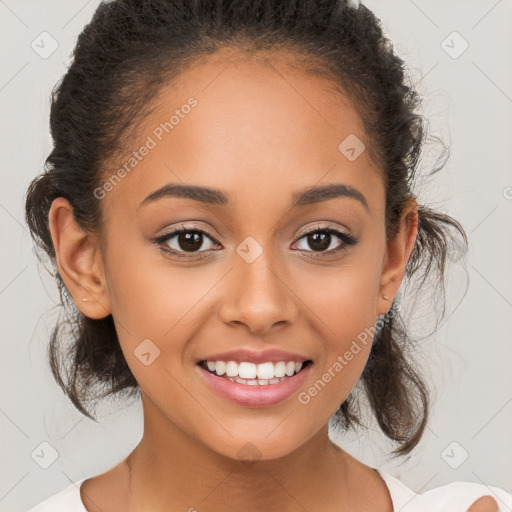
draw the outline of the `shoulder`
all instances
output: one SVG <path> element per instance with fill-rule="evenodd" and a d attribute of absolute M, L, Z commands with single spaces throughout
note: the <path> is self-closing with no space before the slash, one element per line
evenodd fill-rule
<path fill-rule="evenodd" d="M 403 512 L 466 512 L 477 499 L 486 496 L 491 496 L 498 504 L 497 512 L 509 512 L 512 508 L 512 494 L 500 488 L 471 482 L 455 482 L 431 489 L 423 493 L 416 493 L 398 479 L 383 471 L 378 470 L 388 487 L 395 510 Z M 492 507 L 488 509 L 481 507 L 482 512 L 491 511 Z"/>
<path fill-rule="evenodd" d="M 59 492 L 48 498 L 31 508 L 28 512 L 87 512 L 82 502 L 80 495 L 80 487 L 85 478 L 68 486 Z"/>

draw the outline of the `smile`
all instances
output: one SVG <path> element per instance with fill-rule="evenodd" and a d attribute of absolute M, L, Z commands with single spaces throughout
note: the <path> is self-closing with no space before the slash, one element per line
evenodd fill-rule
<path fill-rule="evenodd" d="M 210 372 L 218 376 L 237 383 L 248 385 L 272 385 L 277 384 L 300 372 L 303 366 L 303 362 L 288 361 L 288 362 L 281 361 L 276 363 L 270 362 L 266 362 L 259 364 L 243 361 L 239 363 L 235 361 L 201 361 L 200 364 Z"/>
<path fill-rule="evenodd" d="M 297 391 L 307 377 L 312 361 L 265 362 L 257 364 L 244 361 L 240 362 L 230 361 L 211 361 L 201 360 L 196 366 L 209 387 L 225 398 L 239 405 L 250 407 L 263 407 L 280 403 Z"/>

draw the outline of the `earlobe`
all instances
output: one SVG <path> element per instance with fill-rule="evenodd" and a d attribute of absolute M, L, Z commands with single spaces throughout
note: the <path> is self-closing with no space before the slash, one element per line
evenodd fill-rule
<path fill-rule="evenodd" d="M 104 268 L 99 245 L 97 239 L 84 231 L 77 222 L 73 213 L 73 208 L 67 199 L 60 197 L 53 201 L 49 214 L 49 223 L 53 244 L 55 249 L 58 271 L 68 290 L 73 297 L 78 309 L 85 315 L 91 318 L 100 319 L 108 316 L 111 312 L 110 301 L 104 273 Z"/>

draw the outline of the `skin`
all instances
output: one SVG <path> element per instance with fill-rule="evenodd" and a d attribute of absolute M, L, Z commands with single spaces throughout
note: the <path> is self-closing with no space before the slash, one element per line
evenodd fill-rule
<path fill-rule="evenodd" d="M 285 54 L 274 55 L 271 63 L 225 51 L 187 68 L 155 100 L 156 107 L 144 121 L 130 150 L 137 150 L 152 131 L 193 95 L 199 103 L 134 169 L 101 200 L 105 221 L 103 233 L 85 233 L 75 222 L 70 204 L 62 197 L 52 202 L 50 225 L 60 274 L 82 313 L 97 320 L 112 313 L 126 362 L 140 385 L 144 415 L 144 436 L 130 455 L 111 470 L 83 482 L 81 498 L 88 511 L 146 510 L 255 511 L 278 509 L 283 512 L 299 510 L 345 511 L 352 510 L 393 511 L 390 495 L 380 475 L 329 441 L 327 422 L 352 390 L 363 370 L 371 348 L 369 342 L 306 406 L 298 401 L 296 393 L 275 406 L 251 408 L 235 404 L 217 394 L 199 378 L 195 361 L 217 352 L 243 347 L 256 351 L 272 348 L 301 353 L 313 361 L 309 376 L 299 391 L 307 390 L 348 349 L 357 336 L 388 311 L 402 281 L 417 234 L 417 203 L 412 199 L 403 211 L 398 236 L 387 243 L 384 230 L 385 194 L 383 182 L 368 149 L 351 162 L 337 148 L 350 133 L 371 147 L 352 102 L 327 80 L 306 71 Z M 225 191 L 231 198 L 229 205 L 204 204 L 187 198 L 168 197 L 138 208 L 145 196 L 170 182 L 207 186 Z M 349 184 L 365 195 L 369 210 L 353 198 L 340 197 L 291 210 L 292 195 L 303 188 L 331 183 Z M 206 259 L 181 249 L 177 236 L 163 244 L 187 255 L 188 259 L 166 254 L 151 240 L 183 222 L 209 232 L 218 242 L 203 236 L 200 250 Z M 309 244 L 303 231 L 320 223 L 354 235 L 359 242 L 330 257 Z M 263 252 L 253 263 L 247 263 L 235 250 L 247 236 L 255 238 Z M 160 356 L 146 367 L 133 352 L 148 337 L 160 350 Z M 257 450 L 256 461 L 249 465 L 237 452 L 251 443 Z M 330 249 L 344 245 L 343 240 L 332 234 Z"/>

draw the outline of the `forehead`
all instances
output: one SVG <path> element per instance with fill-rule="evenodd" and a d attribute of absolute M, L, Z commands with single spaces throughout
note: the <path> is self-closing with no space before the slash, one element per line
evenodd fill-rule
<path fill-rule="evenodd" d="M 369 145 L 360 116 L 351 100 L 332 80 L 314 73 L 290 57 L 261 54 L 254 56 L 232 54 L 228 52 L 202 59 L 185 67 L 175 80 L 162 88 L 153 103 L 151 113 L 138 125 L 137 136 L 126 153 L 126 158 L 117 161 L 117 168 L 126 163 L 132 153 L 146 146 L 145 154 L 126 166 L 125 176 L 106 198 L 110 206 L 121 200 L 126 209 L 134 211 L 145 197 L 167 183 L 182 183 L 202 185 L 227 191 L 229 197 L 249 210 L 261 207 L 263 201 L 280 206 L 278 196 L 289 202 L 292 194 L 306 187 L 336 182 L 363 189 L 371 207 L 382 200 L 383 190 L 379 173 L 366 149 L 355 159 L 349 159 L 343 151 L 347 139 L 358 151 Z"/>

